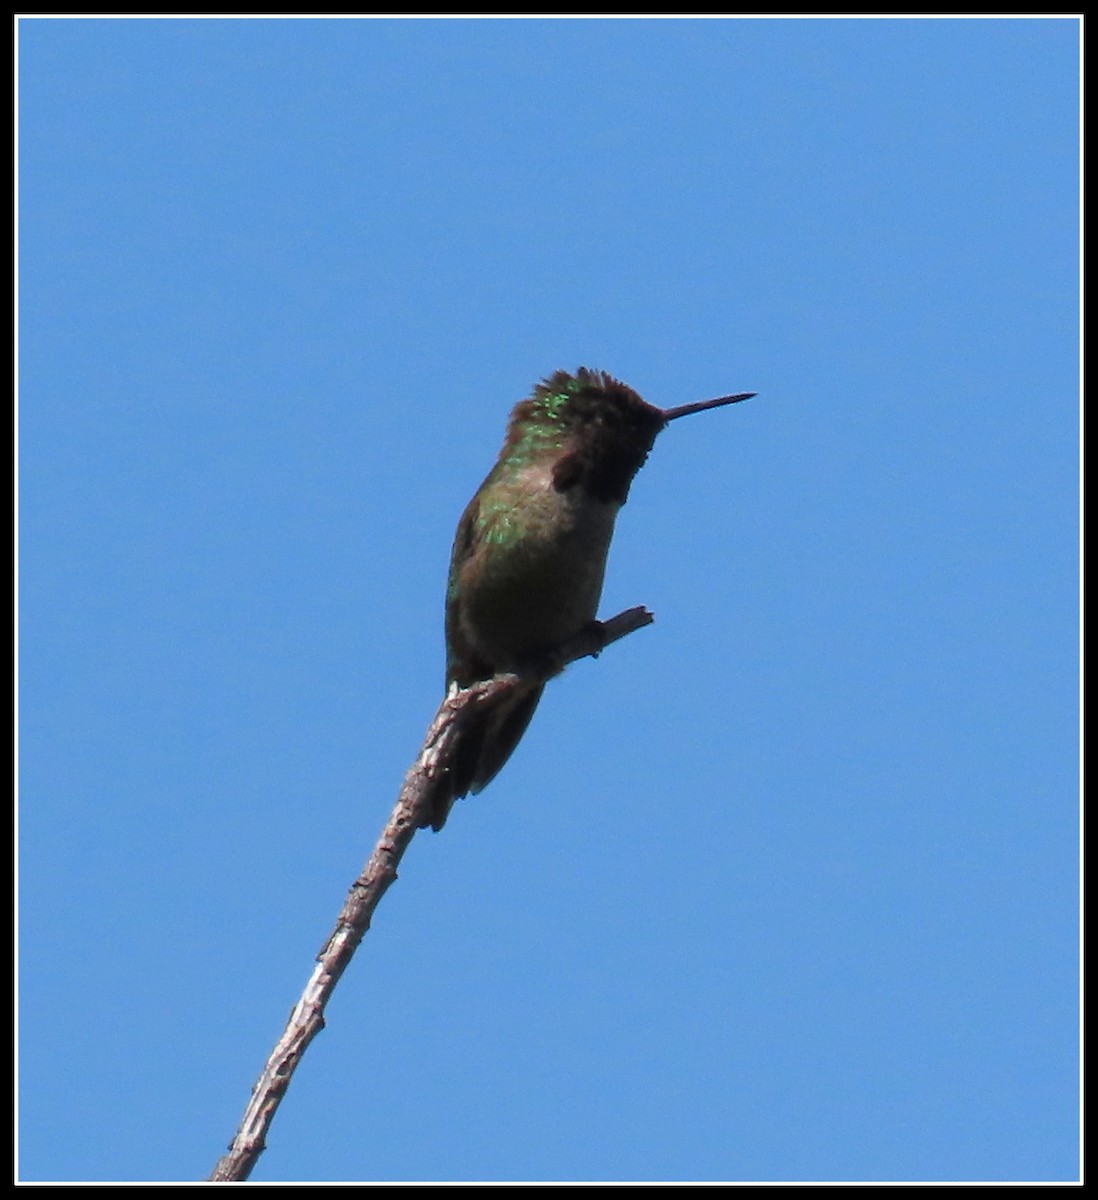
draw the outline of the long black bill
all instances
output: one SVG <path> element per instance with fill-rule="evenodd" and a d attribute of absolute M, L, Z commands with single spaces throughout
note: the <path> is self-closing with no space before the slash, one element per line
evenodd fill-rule
<path fill-rule="evenodd" d="M 663 414 L 666 420 L 670 421 L 689 414 L 739 402 L 753 397 L 758 393 L 737 393 L 663 410 Z"/>

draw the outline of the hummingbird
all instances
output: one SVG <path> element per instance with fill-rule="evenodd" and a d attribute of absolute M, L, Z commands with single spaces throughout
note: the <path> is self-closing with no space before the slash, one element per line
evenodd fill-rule
<path fill-rule="evenodd" d="M 558 646 L 594 622 L 617 514 L 626 501 L 631 483 L 666 424 L 689 414 L 746 400 L 757 393 L 739 393 L 666 409 L 651 406 L 634 390 L 607 373 L 582 367 L 573 374 L 560 369 L 534 387 L 531 395 L 513 408 L 500 456 L 459 520 L 450 560 L 445 613 L 447 689 L 465 688 L 503 671 L 534 674 Z M 428 820 L 436 832 L 442 828 L 455 800 L 485 788 L 507 761 L 528 727 L 545 685 L 534 681 L 461 732 L 448 782 L 440 788 Z"/>

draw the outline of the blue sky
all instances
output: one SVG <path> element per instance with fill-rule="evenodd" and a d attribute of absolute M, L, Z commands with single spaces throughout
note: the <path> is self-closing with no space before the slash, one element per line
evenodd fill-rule
<path fill-rule="evenodd" d="M 281 1107 L 255 1181 L 1074 1180 L 1078 1175 L 1078 26 L 1075 20 L 22 20 L 19 24 L 20 1177 L 26 1180 L 192 1180 L 205 1177 L 235 1130 L 251 1086 L 386 815 L 442 693 L 442 590 L 456 518 L 498 452 L 508 411 L 542 375 L 583 364 L 613 372 L 661 407 L 746 389 L 758 399 L 678 423 L 661 437 L 618 522 L 602 611 L 647 604 L 657 622 L 554 681 L 519 752 L 487 792 L 459 804 L 442 834 L 417 836 Z"/>

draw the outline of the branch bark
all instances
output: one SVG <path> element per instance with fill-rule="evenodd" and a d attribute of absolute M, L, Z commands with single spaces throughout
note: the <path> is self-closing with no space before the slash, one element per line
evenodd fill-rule
<path fill-rule="evenodd" d="M 369 927 L 374 912 L 383 894 L 397 877 L 397 867 L 417 830 L 429 823 L 435 789 L 444 785 L 458 735 L 472 710 L 497 704 L 517 688 L 550 678 L 581 657 L 596 656 L 608 645 L 654 621 L 648 609 L 637 607 L 623 611 L 606 622 L 595 622 L 560 647 L 541 677 L 506 673 L 449 694 L 443 701 L 427 733 L 418 758 L 407 773 L 394 808 L 370 857 L 349 892 L 334 928 L 317 957 L 317 963 L 257 1081 L 235 1137 L 209 1178 L 212 1183 L 247 1180 L 265 1146 L 266 1133 L 307 1046 L 324 1026 L 324 1010 L 340 978 Z"/>

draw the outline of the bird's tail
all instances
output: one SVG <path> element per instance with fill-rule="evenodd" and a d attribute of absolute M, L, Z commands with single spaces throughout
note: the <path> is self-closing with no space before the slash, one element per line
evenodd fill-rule
<path fill-rule="evenodd" d="M 539 684 L 512 697 L 481 715 L 474 714 L 462 731 L 455 749 L 449 785 L 440 787 L 435 797 L 430 819 L 432 828 L 437 832 L 442 829 L 454 802 L 468 793 L 478 793 L 486 787 L 505 764 L 524 734 L 544 690 L 544 684 Z"/>

